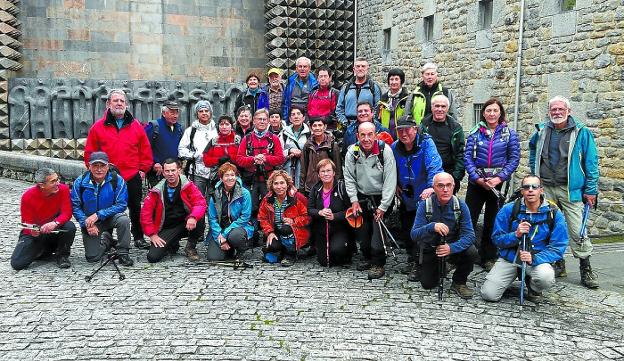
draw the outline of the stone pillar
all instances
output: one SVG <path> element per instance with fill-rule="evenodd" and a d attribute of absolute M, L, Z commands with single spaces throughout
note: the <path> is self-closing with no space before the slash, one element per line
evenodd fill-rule
<path fill-rule="evenodd" d="M 19 41 L 21 34 L 19 29 L 20 23 L 17 17 L 19 14 L 18 0 L 5 0 L 0 2 L 0 150 L 7 150 L 11 149 L 9 126 L 8 105 L 8 80 L 10 76 L 9 71 L 15 71 L 20 70 L 22 66 L 19 62 L 21 55 L 19 50 L 22 45 Z"/>

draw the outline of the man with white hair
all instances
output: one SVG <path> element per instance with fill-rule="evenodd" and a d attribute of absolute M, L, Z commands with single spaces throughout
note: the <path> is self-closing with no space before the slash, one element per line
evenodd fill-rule
<path fill-rule="evenodd" d="M 545 194 L 547 198 L 557 203 L 564 214 L 568 229 L 569 243 L 574 257 L 580 259 L 581 282 L 585 287 L 594 289 L 599 287 L 596 274 L 592 270 L 589 259 L 593 250 L 593 246 L 588 237 L 580 233 L 583 216 L 584 202 L 595 207 L 597 198 L 599 173 L 597 149 L 592 132 L 578 119 L 571 116 L 571 107 L 568 99 L 557 95 L 548 102 L 548 117 L 544 123 L 536 125 L 536 131 L 531 138 L 529 144 L 529 165 L 531 172 L 541 178 Z M 555 264 L 556 277 L 562 277 L 566 276 L 565 263 L 562 259 Z"/>
<path fill-rule="evenodd" d="M 131 232 L 134 239 L 134 245 L 138 248 L 149 248 L 149 244 L 145 241 L 140 222 L 140 214 L 142 194 L 142 183 L 146 173 L 152 168 L 153 164 L 151 145 L 142 125 L 128 110 L 128 100 L 124 91 L 120 89 L 112 89 L 109 94 L 105 113 L 101 119 L 95 122 L 89 131 L 85 147 L 84 156 L 85 165 L 89 168 L 90 156 L 93 152 L 100 151 L 106 152 L 111 163 L 116 166 L 127 185 L 128 197 L 128 206 L 131 223 Z"/>
<path fill-rule="evenodd" d="M 421 81 L 411 94 L 409 98 L 405 109 L 408 110 L 418 125 L 423 118 L 432 113 L 431 99 L 436 95 L 445 95 L 449 100 L 448 113 L 452 116 L 456 118 L 457 110 L 452 91 L 440 83 L 438 77 L 438 68 L 435 63 L 429 62 L 422 66 L 421 71 Z"/>
<path fill-rule="evenodd" d="M 444 95 L 440 94 L 435 96 L 431 99 L 432 107 L 432 113 L 423 119 L 421 123 L 421 128 L 423 132 L 429 134 L 433 140 L 439 154 L 442 159 L 444 171 L 452 175 L 454 179 L 454 193 L 456 194 L 459 189 L 460 182 L 464 176 L 465 171 L 464 162 L 464 154 L 465 140 L 463 128 L 452 116 L 448 114 L 449 106 L 449 99 Z"/>
<path fill-rule="evenodd" d="M 162 163 L 165 159 L 178 157 L 178 146 L 183 134 L 182 126 L 178 123 L 179 113 L 179 103 L 167 99 L 161 109 L 161 117 L 146 124 L 145 131 L 151 144 L 153 161 L 152 169 L 147 174 L 147 178 L 151 187 L 155 186 L 163 177 L 162 170 Z"/>
<path fill-rule="evenodd" d="M 356 121 L 357 117 L 358 103 L 367 102 L 374 105 L 373 114 L 377 114 L 377 106 L 381 98 L 381 89 L 379 85 L 371 79 L 368 73 L 369 69 L 369 64 L 366 58 L 360 57 L 355 59 L 353 68 L 354 78 L 342 86 L 339 95 L 336 107 L 336 115 L 340 124 L 345 128 Z"/>
<path fill-rule="evenodd" d="M 283 96 L 282 119 L 288 120 L 291 106 L 297 105 L 304 109 L 304 115 L 307 115 L 307 107 L 309 94 L 318 87 L 318 82 L 315 76 L 311 72 L 311 60 L 306 57 L 299 57 L 296 61 L 296 72 L 289 77 L 286 86 Z"/>

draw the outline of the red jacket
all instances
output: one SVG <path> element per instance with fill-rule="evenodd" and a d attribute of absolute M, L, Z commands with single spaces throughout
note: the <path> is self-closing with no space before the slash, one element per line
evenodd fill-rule
<path fill-rule="evenodd" d="M 130 113 L 126 111 L 121 129 L 117 129 L 116 121 L 108 109 L 105 115 L 92 125 L 89 131 L 85 147 L 84 156 L 85 165 L 88 167 L 88 163 L 91 153 L 98 151 L 102 151 L 106 152 L 111 163 L 115 165 L 119 170 L 121 175 L 126 181 L 134 177 L 140 171 L 147 172 L 151 169 L 153 162 L 151 146 L 143 127 L 138 120 L 134 119 Z"/>
<path fill-rule="evenodd" d="M 32 224 L 39 226 L 52 221 L 55 221 L 62 225 L 69 221 L 72 216 L 72 208 L 70 196 L 70 191 L 68 186 L 64 184 L 59 184 L 59 191 L 49 196 L 45 196 L 37 185 L 31 187 L 22 195 L 20 207 L 21 209 L 21 222 Z M 22 234 L 31 234 L 31 230 L 24 229 Z"/>
<path fill-rule="evenodd" d="M 238 149 L 240 142 L 240 137 L 232 131 L 228 136 L 218 135 L 218 138 L 210 140 L 203 153 L 203 160 L 206 167 L 215 167 L 219 164 L 219 160 L 223 157 L 228 156 L 231 163 L 236 164 Z"/>
<path fill-rule="evenodd" d="M 307 112 L 308 118 L 315 118 L 319 117 L 328 119 L 334 116 L 339 92 L 335 89 L 331 88 L 319 89 L 314 90 L 309 94 Z"/>
<path fill-rule="evenodd" d="M 164 199 L 161 194 L 166 192 L 166 180 L 162 179 L 156 186 L 149 190 L 148 194 L 141 209 L 140 220 L 143 231 L 148 237 L 158 233 L 161 229 L 165 219 L 164 206 Z M 180 192 L 180 196 L 184 204 L 184 208 L 188 212 L 186 219 L 192 217 L 199 221 L 204 217 L 206 210 L 206 200 L 199 189 L 183 175 L 180 175 L 181 188 Z"/>
<path fill-rule="evenodd" d="M 268 131 L 264 137 L 260 138 L 259 139 L 254 130 L 242 139 L 238 150 L 236 163 L 240 169 L 243 169 L 251 173 L 255 173 L 256 169 L 254 162 L 254 156 L 260 154 L 266 154 L 265 171 L 272 171 L 276 167 L 281 166 L 285 161 L 282 145 L 278 136 Z M 269 138 L 272 138 L 273 147 L 269 150 Z M 248 142 L 250 142 L 251 148 L 248 155 Z"/>
<path fill-rule="evenodd" d="M 311 219 L 307 211 L 307 199 L 295 189 L 291 189 L 285 199 L 287 205 L 282 217 L 292 218 L 294 222 L 292 226 L 295 238 L 296 249 L 300 249 L 308 243 L 310 236 L 310 232 L 308 228 Z M 265 235 L 274 232 L 275 216 L 275 211 L 274 206 L 275 196 L 270 191 L 263 199 L 259 207 L 258 221 Z"/>

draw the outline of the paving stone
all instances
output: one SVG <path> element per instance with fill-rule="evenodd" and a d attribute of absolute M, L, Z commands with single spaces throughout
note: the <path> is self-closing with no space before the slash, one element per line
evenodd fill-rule
<path fill-rule="evenodd" d="M 97 266 L 84 261 L 84 250 L 79 234 L 73 244 L 70 270 L 59 270 L 53 262 L 37 262 L 27 269 L 17 272 L 10 269 L 9 260 L 18 235 L 19 200 L 28 183 L 0 178 L 0 188 L 4 190 L 0 213 L 7 216 L 0 218 L 0 272 L 4 281 L 0 291 L 3 306 L 0 310 L 0 355 L 6 360 L 129 359 L 177 360 L 183 359 L 236 360 L 396 360 L 496 360 L 505 359 L 548 360 L 615 360 L 624 358 L 624 330 L 622 294 L 603 290 L 592 291 L 571 283 L 558 283 L 546 302 L 519 307 L 517 298 L 504 298 L 500 303 L 485 303 L 479 297 L 465 301 L 445 291 L 444 301 L 437 301 L 437 292 L 422 290 L 418 284 L 408 282 L 398 271 L 406 255 L 401 253 L 398 261 L 390 260 L 386 279 L 368 283 L 365 273 L 349 269 L 326 269 L 318 266 L 313 259 L 301 261 L 288 269 L 261 263 L 259 249 L 244 256 L 255 268 L 241 271 L 211 266 L 188 266 L 182 254 L 155 265 L 146 263 L 146 251 L 131 249 L 136 266 L 122 269 L 127 278 L 120 282 L 111 267 L 105 267 L 89 284 L 83 279 Z M 469 281 L 478 286 L 484 281 L 485 273 L 473 273 Z"/>

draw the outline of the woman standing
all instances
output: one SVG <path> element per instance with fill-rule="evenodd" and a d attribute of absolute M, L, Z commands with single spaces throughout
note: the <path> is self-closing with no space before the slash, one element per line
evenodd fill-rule
<path fill-rule="evenodd" d="M 309 199 L 308 212 L 312 219 L 311 227 L 313 240 L 316 249 L 318 262 L 323 266 L 334 265 L 339 265 L 350 263 L 352 254 L 351 250 L 355 245 L 349 246 L 348 227 L 345 216 L 345 212 L 351 205 L 343 180 L 336 178 L 336 164 L 329 159 L 321 159 L 316 166 L 318 176 L 320 180 L 311 190 Z"/>
<path fill-rule="evenodd" d="M 204 166 L 210 169 L 208 194 L 212 194 L 215 185 L 220 177 L 217 176 L 218 167 L 226 162 L 235 163 L 240 142 L 240 138 L 233 130 L 233 121 L 231 117 L 226 115 L 219 116 L 218 127 L 218 135 L 210 140 L 203 150 L 203 162 Z"/>
<path fill-rule="evenodd" d="M 310 135 L 310 130 L 307 124 L 304 123 L 304 112 L 302 108 L 295 105 L 290 109 L 290 125 L 285 127 L 281 137 L 284 141 L 284 155 L 287 160 L 284 166 L 284 168 L 294 181 L 295 187 L 300 190 L 300 172 L 304 145 Z"/>
<path fill-rule="evenodd" d="M 183 159 L 187 159 L 187 166 L 189 171 L 187 174 L 190 180 L 194 182 L 204 196 L 208 193 L 209 188 L 210 170 L 202 161 L 202 155 L 204 150 L 210 139 L 217 136 L 217 131 L 214 123 L 212 120 L 213 111 L 211 103 L 205 100 L 200 100 L 194 107 L 194 113 L 197 118 L 190 127 L 185 130 L 178 146 L 178 156 Z"/>
<path fill-rule="evenodd" d="M 251 196 L 248 190 L 242 187 L 242 182 L 237 175 L 237 168 L 231 163 L 227 162 L 219 167 L 218 174 L 220 181 L 216 184 L 214 193 L 209 202 L 208 217 L 210 228 L 207 239 L 207 259 L 214 261 L 237 257 L 249 247 L 249 241 L 253 235 L 254 228 L 250 221 L 251 213 Z"/>
<path fill-rule="evenodd" d="M 337 180 L 342 178 L 342 158 L 340 152 L 340 148 L 332 133 L 326 131 L 327 127 L 323 118 L 310 118 L 310 122 L 311 134 L 304 146 L 301 159 L 300 184 L 299 190 L 303 193 L 307 195 L 315 184 L 319 181 L 317 165 L 322 159 L 329 159 L 333 161 Z"/>
<path fill-rule="evenodd" d="M 256 110 L 263 108 L 269 109 L 269 100 L 267 92 L 260 86 L 260 77 L 255 72 L 250 72 L 246 79 L 247 89 L 237 97 L 235 104 L 235 109 L 239 109 L 241 106 L 246 105 L 250 108 L 251 114 L 255 114 Z"/>
<path fill-rule="evenodd" d="M 307 211 L 307 200 L 294 186 L 292 179 L 284 170 L 276 170 L 268 177 L 267 186 L 269 191 L 260 204 L 258 216 L 258 221 L 262 230 L 266 237 L 266 244 L 263 250 L 265 260 L 270 263 L 276 263 L 281 260 L 281 266 L 291 266 L 295 261 L 296 252 L 309 242 L 310 233 L 307 227 L 310 221 Z"/>
<path fill-rule="evenodd" d="M 471 214 L 472 223 L 476 226 L 481 211 L 485 202 L 484 222 L 479 250 L 482 267 L 488 271 L 492 268 L 497 256 L 496 248 L 491 239 L 493 224 L 499 208 L 499 200 L 492 189 L 500 191 L 502 187 L 502 183 L 509 180 L 519 164 L 520 153 L 519 140 L 516 132 L 507 125 L 503 105 L 498 99 L 492 98 L 484 103 L 481 113 L 481 121 L 471 131 L 466 142 L 464 161 L 469 180 L 466 196 L 466 201 Z"/>

